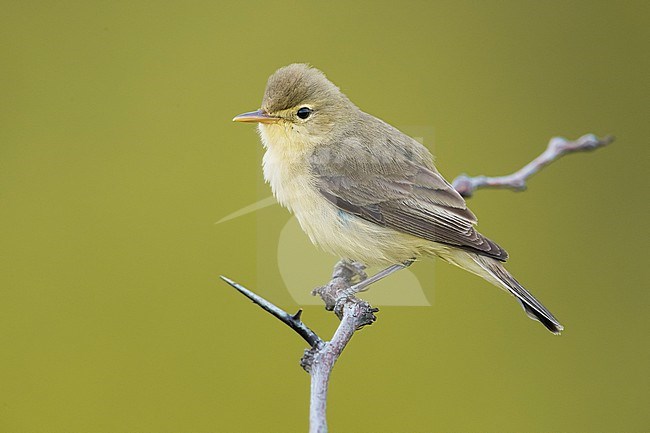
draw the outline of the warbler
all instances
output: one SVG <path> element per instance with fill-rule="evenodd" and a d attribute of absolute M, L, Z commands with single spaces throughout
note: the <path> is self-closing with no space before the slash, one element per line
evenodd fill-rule
<path fill-rule="evenodd" d="M 479 276 L 516 297 L 528 315 L 557 335 L 564 329 L 558 320 L 501 265 L 509 256 L 504 249 L 474 229 L 478 219 L 468 208 L 464 199 L 437 171 L 432 154 L 422 144 L 383 121 L 359 109 L 321 71 L 306 64 L 291 64 L 277 70 L 268 80 L 260 110 L 237 115 L 233 120 L 239 122 L 256 122 L 264 149 L 263 174 L 278 202 L 294 214 L 311 241 L 325 250 L 342 258 L 388 267 L 374 278 L 359 284 L 355 291 L 362 290 L 370 283 L 408 265 L 420 257 L 438 257 Z"/>

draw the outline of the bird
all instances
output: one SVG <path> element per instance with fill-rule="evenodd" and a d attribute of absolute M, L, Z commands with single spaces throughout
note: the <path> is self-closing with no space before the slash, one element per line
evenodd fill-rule
<path fill-rule="evenodd" d="M 506 250 L 476 230 L 477 218 L 467 205 L 464 199 L 436 169 L 433 156 L 424 145 L 385 122 L 361 110 L 321 71 L 307 64 L 295 63 L 279 69 L 268 78 L 260 109 L 238 115 L 233 120 L 237 122 L 255 123 L 265 151 L 262 162 L 263 174 L 277 201 L 295 215 L 301 227 L 313 244 L 334 255 L 369 265 L 387 266 L 382 272 L 352 287 L 353 292 L 365 290 L 369 284 L 409 265 L 420 258 L 436 257 L 479 276 L 515 296 L 528 316 L 540 322 L 552 333 L 559 334 L 564 328 L 555 317 L 507 271 L 503 264 L 509 256 Z"/>

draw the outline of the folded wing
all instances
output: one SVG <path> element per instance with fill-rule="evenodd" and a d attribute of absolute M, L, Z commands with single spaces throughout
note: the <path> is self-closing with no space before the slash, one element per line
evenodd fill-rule
<path fill-rule="evenodd" d="M 427 160 L 428 151 L 417 142 L 401 143 L 384 142 L 373 150 L 364 140 L 346 140 L 344 136 L 337 145 L 315 151 L 311 158 L 311 165 L 317 187 L 324 197 L 340 209 L 370 222 L 431 241 L 450 245 L 503 261 L 507 259 L 507 252 L 492 241 L 477 232 L 474 226 L 477 220 L 474 214 L 468 209 L 464 200 Z"/>

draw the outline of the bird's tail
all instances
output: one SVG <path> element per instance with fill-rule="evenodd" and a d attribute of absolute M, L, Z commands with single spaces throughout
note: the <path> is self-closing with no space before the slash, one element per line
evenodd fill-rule
<path fill-rule="evenodd" d="M 507 271 L 500 262 L 495 259 L 469 252 L 456 249 L 452 249 L 446 254 L 439 254 L 439 256 L 451 263 L 456 265 L 481 277 L 493 284 L 506 290 L 517 298 L 528 316 L 540 322 L 550 331 L 555 334 L 559 334 L 563 329 L 563 327 L 556 318 Z"/>
<path fill-rule="evenodd" d="M 528 316 L 540 322 L 550 331 L 555 334 L 559 334 L 564 328 L 555 317 L 506 270 L 500 262 L 494 259 L 472 253 L 470 255 L 472 259 L 481 269 L 485 271 L 481 273 L 475 272 L 487 280 L 505 289 L 518 299 Z"/>

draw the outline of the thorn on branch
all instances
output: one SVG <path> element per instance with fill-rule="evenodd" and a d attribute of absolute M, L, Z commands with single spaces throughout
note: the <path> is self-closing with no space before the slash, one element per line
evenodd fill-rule
<path fill-rule="evenodd" d="M 241 293 L 263 309 L 268 312 L 291 328 L 310 344 L 311 348 L 321 345 L 322 341 L 318 335 L 303 323 L 300 319 L 303 310 L 299 310 L 294 316 L 288 313 L 264 298 L 247 289 L 243 286 L 224 276 L 221 276 L 221 279 Z"/>

